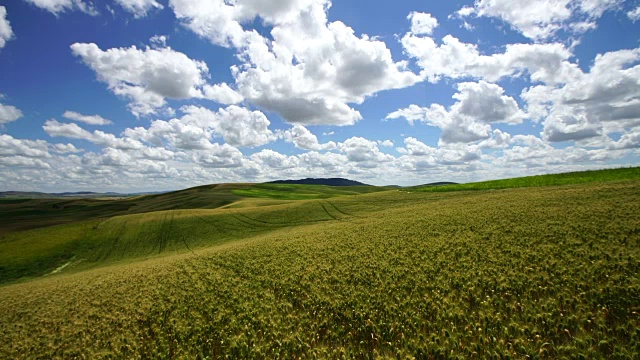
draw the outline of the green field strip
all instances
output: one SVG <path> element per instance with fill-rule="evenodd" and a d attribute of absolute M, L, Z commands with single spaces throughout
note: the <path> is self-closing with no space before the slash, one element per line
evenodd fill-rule
<path fill-rule="evenodd" d="M 113 253 L 114 253 L 122 235 L 124 234 L 127 225 L 127 221 L 123 221 L 120 226 L 118 226 L 114 232 L 113 228 L 106 240 L 106 244 L 100 249 L 98 261 L 104 261 L 110 258 Z"/>
<path fill-rule="evenodd" d="M 605 182 L 610 182 L 640 179 L 640 167 L 632 167 L 630 168 L 623 168 L 552 174 L 541 175 L 479 182 L 462 184 L 437 186 L 419 186 L 408 188 L 409 191 L 426 192 L 476 191 L 479 190 L 493 190 L 529 187 L 543 187 L 569 185 Z"/>
<path fill-rule="evenodd" d="M 241 225 L 236 224 L 239 220 L 232 215 L 234 214 L 215 215 L 216 220 L 222 217 L 226 219 L 233 219 L 233 222 L 226 221 L 220 222 L 213 221 L 204 216 L 193 215 L 195 218 L 208 225 L 218 233 L 224 230 L 230 232 L 251 232 L 255 233 L 259 232 L 263 232 L 265 230 L 258 229 L 253 225 L 249 228 L 245 225 L 249 225 L 249 223 L 240 220 Z"/>
<path fill-rule="evenodd" d="M 330 219 L 319 219 L 304 221 L 291 221 L 287 222 L 275 221 L 269 222 L 271 221 L 260 220 L 241 213 L 237 213 L 236 216 L 248 222 L 246 223 L 255 225 L 256 224 L 261 225 L 267 227 L 273 227 L 280 228 L 284 227 L 293 226 L 307 225 L 319 222 L 327 221 Z"/>
<path fill-rule="evenodd" d="M 330 217 L 335 220 L 339 220 L 341 219 L 332 214 L 328 211 L 326 205 L 321 202 L 317 202 L 318 205 L 321 206 L 324 212 L 325 213 Z"/>
<path fill-rule="evenodd" d="M 231 216 L 236 220 L 247 225 L 254 227 L 270 228 L 277 227 L 285 227 L 288 225 L 286 224 L 274 224 L 262 221 L 259 221 L 245 215 L 237 213 L 231 213 Z"/>
<path fill-rule="evenodd" d="M 95 251 L 106 247 L 126 222 L 117 250 L 87 271 L 71 265 L 60 273 L 16 284 L 0 286 L 0 358 L 330 358 L 497 358 L 512 359 L 599 358 L 637 359 L 640 352 L 640 304 L 640 180 L 540 188 L 449 193 L 408 193 L 396 191 L 335 199 L 336 207 L 359 217 L 345 217 L 324 200 L 240 211 L 245 216 L 267 222 L 292 221 L 292 225 L 277 227 L 254 221 L 252 226 L 233 218 L 234 211 L 172 211 L 115 217 L 95 228 L 92 222 L 13 233 L 0 242 L 0 260 L 6 250 L 20 251 L 19 244 L 29 245 L 26 256 L 57 247 L 37 248 L 46 233 L 52 241 L 78 246 L 76 239 L 87 238 Z M 166 243 L 162 254 L 147 257 L 149 250 L 158 251 L 158 240 Z M 120 261 L 122 245 L 132 257 Z M 327 220 L 302 224 L 296 222 L 314 218 Z M 335 222 L 324 210 L 344 220 Z M 153 235 L 169 234 L 160 240 Z"/>
<path fill-rule="evenodd" d="M 330 205 L 336 211 L 346 216 L 351 217 L 357 217 L 357 216 L 350 213 L 344 211 L 337 207 L 333 202 L 327 201 L 326 203 Z"/>

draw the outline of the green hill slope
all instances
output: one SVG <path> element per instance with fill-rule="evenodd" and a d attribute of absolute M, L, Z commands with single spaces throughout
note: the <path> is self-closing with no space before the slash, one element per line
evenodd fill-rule
<path fill-rule="evenodd" d="M 286 227 L 293 227 L 339 219 L 346 216 L 327 202 L 312 201 L 292 203 L 266 207 L 252 207 L 211 210 L 201 209 L 161 211 L 119 216 L 103 219 L 9 233 L 0 238 L 0 284 L 22 278 L 45 275 L 64 265 L 65 271 L 83 269 L 117 261 L 166 255 L 167 253 L 184 252 L 233 240 L 242 239 Z"/>
<path fill-rule="evenodd" d="M 327 198 L 390 190 L 384 187 L 356 186 L 350 188 L 313 185 L 238 184 L 219 184 L 215 185 L 207 185 L 174 192 L 129 198 L 113 199 L 0 199 L 0 236 L 15 231 L 24 230 L 61 224 L 65 224 L 94 219 L 103 219 L 119 215 L 144 213 L 156 211 L 184 209 L 211 209 L 229 206 L 239 202 L 244 202 L 239 206 L 246 207 L 248 202 L 252 206 L 258 206 L 278 204 L 282 200 L 326 199 Z"/>
<path fill-rule="evenodd" d="M 334 197 L 355 195 L 385 191 L 393 189 L 388 187 L 364 186 L 337 186 L 315 185 L 289 184 L 274 184 L 266 183 L 264 184 L 257 184 L 247 188 L 234 190 L 233 189 L 232 193 L 239 196 L 276 199 L 291 200 L 325 199 Z"/>
<path fill-rule="evenodd" d="M 22 230 L 94 219 L 103 219 L 119 215 L 141 213 L 174 209 L 183 209 L 216 208 L 230 204 L 243 198 L 230 193 L 234 189 L 248 187 L 249 185 L 236 184 L 232 185 L 212 185 L 199 187 L 168 193 L 127 198 L 102 200 L 98 199 L 0 199 L 0 235 L 18 230 Z"/>
<path fill-rule="evenodd" d="M 304 201 L 266 207 L 162 211 L 5 235 L 0 245 L 3 267 L 10 259 L 6 252 L 50 255 L 35 232 L 48 230 L 88 265 L 69 265 L 57 274 L 31 281 L 0 287 L 0 358 L 374 358 L 639 358 L 640 342 L 640 180 L 497 191 L 414 193 L 395 191 Z"/>
<path fill-rule="evenodd" d="M 432 192 L 468 191 L 473 190 L 489 190 L 513 188 L 554 186 L 600 182 L 620 181 L 636 179 L 640 179 L 640 167 L 633 167 L 631 168 L 624 168 L 600 170 L 552 174 L 514 178 L 471 183 L 436 186 L 419 186 L 410 188 L 409 191 Z"/>

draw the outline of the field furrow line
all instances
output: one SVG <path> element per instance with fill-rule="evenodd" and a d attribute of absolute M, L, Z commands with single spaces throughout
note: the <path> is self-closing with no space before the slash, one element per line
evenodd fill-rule
<path fill-rule="evenodd" d="M 164 236 L 168 214 L 166 212 L 160 226 L 159 234 L 158 234 L 157 238 L 158 250 L 159 248 L 158 253 L 161 253 L 163 249 Z"/>
<path fill-rule="evenodd" d="M 272 228 L 274 226 L 267 226 L 271 224 L 255 221 L 256 220 L 244 216 L 240 216 L 239 214 L 231 213 L 231 217 L 238 221 L 238 222 L 255 227 L 259 227 L 264 229 L 268 228 Z"/>
<path fill-rule="evenodd" d="M 360 217 L 352 214 L 344 211 L 339 208 L 333 203 L 329 201 L 325 202 L 330 205 L 332 207 L 338 212 L 347 216 L 352 217 Z"/>
<path fill-rule="evenodd" d="M 124 221 L 120 227 L 119 227 L 111 241 L 110 245 L 106 248 L 106 252 L 104 254 L 101 258 L 101 260 L 103 260 L 108 259 L 115 250 L 116 247 L 119 241 L 121 236 L 124 234 L 127 223 L 127 221 Z"/>
<path fill-rule="evenodd" d="M 341 219 L 337 217 L 330 213 L 325 205 L 321 202 L 317 202 L 322 208 L 327 215 L 335 220 L 339 220 Z"/>

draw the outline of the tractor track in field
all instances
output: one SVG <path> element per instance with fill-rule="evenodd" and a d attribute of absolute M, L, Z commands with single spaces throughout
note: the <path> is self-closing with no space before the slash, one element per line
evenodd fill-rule
<path fill-rule="evenodd" d="M 150 226 L 148 221 L 143 221 L 140 225 L 135 237 L 135 244 L 144 242 L 144 238 L 143 233 L 144 235 L 146 228 L 147 230 Z M 141 215 L 140 219 L 144 219 L 148 217 L 149 213 L 146 213 Z M 123 253 L 124 255 L 124 250 Z"/>
<path fill-rule="evenodd" d="M 345 215 L 349 217 L 360 217 L 355 215 L 354 215 L 350 213 L 344 211 L 339 208 L 333 203 L 329 201 L 325 202 L 328 204 L 338 212 Z"/>
<path fill-rule="evenodd" d="M 106 253 L 105 251 L 104 255 L 99 259 L 104 260 L 108 259 L 115 250 L 116 247 L 119 242 L 120 238 L 125 231 L 126 225 L 127 225 L 127 221 L 125 220 L 119 228 L 115 234 L 116 235 L 112 238 L 111 243 L 108 247 Z"/>
<path fill-rule="evenodd" d="M 324 212 L 330 217 L 335 220 L 341 220 L 341 219 L 330 213 L 327 208 L 322 202 L 318 201 L 317 203 L 321 206 Z"/>
<path fill-rule="evenodd" d="M 235 213 L 231 212 L 230 215 L 240 222 L 253 226 L 259 226 L 265 228 L 280 228 L 292 226 L 309 225 L 321 222 L 330 221 L 329 219 L 321 219 L 305 221 L 289 222 L 270 222 L 262 220 L 255 219 L 243 214 L 239 213 Z"/>
<path fill-rule="evenodd" d="M 189 246 L 186 241 L 185 237 L 183 235 L 182 240 L 182 241 L 188 250 L 191 251 L 192 254 L 196 254 L 195 253 Z"/>
<path fill-rule="evenodd" d="M 156 244 L 158 247 L 158 252 L 159 254 L 162 250 L 162 244 L 164 240 L 163 239 L 165 231 L 166 225 L 166 220 L 168 215 L 166 212 L 160 226 L 160 229 L 156 238 Z"/>
<path fill-rule="evenodd" d="M 159 246 L 158 254 L 165 250 L 168 244 L 169 240 L 169 236 L 173 226 L 175 214 L 174 212 L 171 212 L 171 216 L 167 224 L 167 217 L 169 217 L 169 214 L 165 214 L 165 216 L 161 225 L 160 232 L 158 239 L 158 248 Z"/>
<path fill-rule="evenodd" d="M 255 227 L 260 227 L 264 229 L 282 228 L 289 224 L 283 224 L 271 223 L 264 221 L 257 220 L 241 214 L 231 213 L 231 216 L 236 220 L 247 225 Z"/>
<path fill-rule="evenodd" d="M 344 211 L 337 207 L 336 205 L 329 201 L 318 201 L 318 203 L 323 209 L 327 215 L 331 217 L 336 220 L 342 221 L 347 219 L 350 218 L 358 218 L 359 216 L 354 215 L 350 213 Z M 334 211 L 344 216 L 337 216 L 331 213 Z M 331 209 L 331 211 L 328 210 Z"/>

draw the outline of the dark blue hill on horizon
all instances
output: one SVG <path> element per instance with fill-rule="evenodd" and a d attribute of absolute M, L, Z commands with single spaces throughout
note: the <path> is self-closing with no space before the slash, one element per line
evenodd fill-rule
<path fill-rule="evenodd" d="M 273 184 L 293 184 L 316 185 L 339 186 L 371 186 L 371 185 L 352 180 L 341 178 L 305 178 L 307 179 L 293 180 L 280 180 L 268 182 L 266 183 Z"/>

